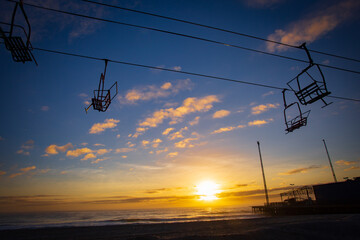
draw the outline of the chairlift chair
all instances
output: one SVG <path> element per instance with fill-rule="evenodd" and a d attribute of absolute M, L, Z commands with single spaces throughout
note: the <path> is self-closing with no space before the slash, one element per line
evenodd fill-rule
<path fill-rule="evenodd" d="M 304 105 L 310 104 L 320 100 L 326 105 L 322 106 L 324 107 L 332 103 L 326 103 L 323 98 L 327 96 L 331 93 L 327 89 L 325 78 L 321 69 L 319 65 L 314 63 L 306 46 L 306 43 L 303 43 L 299 48 L 303 49 L 305 50 L 309 60 L 309 65 L 300 73 L 294 78 L 286 84 L 295 92 L 295 94 L 301 104 Z M 309 72 L 309 70 L 314 67 L 316 68 L 320 75 L 321 80 L 316 80 Z M 306 85 L 300 77 L 304 77 L 308 79 L 311 83 Z M 296 79 L 296 85 L 294 82 Z"/>
<path fill-rule="evenodd" d="M 107 64 L 108 60 L 106 58 L 105 61 L 105 68 L 104 73 L 101 73 L 98 90 L 94 90 L 94 96 L 90 105 L 86 108 L 85 107 L 86 114 L 92 105 L 94 110 L 98 110 L 100 112 L 105 112 L 108 108 L 115 96 L 117 95 L 118 91 L 117 82 L 116 82 L 107 90 L 104 89 L 104 84 L 106 72 Z M 111 94 L 114 90 L 111 90 L 115 87 L 115 93 L 112 97 Z"/>
<path fill-rule="evenodd" d="M 1 24 L 10 25 L 10 31 L 5 31 L 0 27 L 0 32 L 1 36 L 4 40 L 5 45 L 6 49 L 10 51 L 12 55 L 13 60 L 16 62 L 20 62 L 24 63 L 28 61 L 34 61 L 37 66 L 37 63 L 31 51 L 33 48 L 30 41 L 31 33 L 31 27 L 23 6 L 23 0 L 18 1 L 16 4 L 12 16 L 11 24 L 3 23 Z M 25 31 L 24 27 L 15 24 L 15 17 L 18 6 L 19 6 L 28 26 L 28 32 Z M 26 43 L 24 43 L 23 38 L 19 36 L 13 36 L 14 27 L 21 28 L 23 31 L 26 38 Z"/>
<path fill-rule="evenodd" d="M 284 107 L 284 116 L 286 128 L 286 130 L 285 128 L 286 134 L 294 131 L 295 130 L 307 125 L 307 120 L 310 113 L 310 110 L 306 111 L 307 112 L 302 113 L 300 106 L 298 102 L 294 102 L 288 105 L 287 104 L 285 95 L 286 89 L 285 89 L 281 92 L 283 93 Z M 295 117 L 288 120 L 289 116 L 287 113 L 287 112 L 290 108 L 295 109 L 298 113 L 299 114 Z"/>

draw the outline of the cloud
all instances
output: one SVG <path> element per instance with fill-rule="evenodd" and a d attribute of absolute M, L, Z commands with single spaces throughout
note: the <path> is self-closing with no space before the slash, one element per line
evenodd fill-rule
<path fill-rule="evenodd" d="M 215 130 L 210 134 L 216 134 L 224 132 L 227 132 L 242 128 L 247 127 L 244 125 L 240 125 L 236 126 L 232 126 L 220 128 L 216 130 Z"/>
<path fill-rule="evenodd" d="M 5 171 L 1 171 L 0 169 L 0 176 L 7 174 L 6 173 Z"/>
<path fill-rule="evenodd" d="M 78 149 L 72 150 L 67 151 L 66 156 L 71 157 L 77 157 L 81 155 L 86 154 L 93 153 L 93 150 L 92 150 L 88 148 L 82 148 Z"/>
<path fill-rule="evenodd" d="M 181 66 L 175 66 L 171 69 L 178 71 L 181 71 L 182 70 Z"/>
<path fill-rule="evenodd" d="M 352 165 L 358 163 L 355 161 L 349 161 L 343 160 L 339 160 L 335 162 L 337 165 L 341 165 L 346 166 Z"/>
<path fill-rule="evenodd" d="M 104 144 L 96 143 L 97 144 L 92 144 L 95 146 L 106 146 Z"/>
<path fill-rule="evenodd" d="M 147 140 L 143 140 L 142 143 L 143 146 L 145 147 L 151 142 Z"/>
<path fill-rule="evenodd" d="M 321 166 L 317 165 L 312 165 L 312 166 L 305 168 L 299 168 L 287 171 L 288 172 L 283 173 L 279 173 L 279 175 L 291 175 L 301 173 L 307 173 L 309 170 L 321 168 Z"/>
<path fill-rule="evenodd" d="M 353 166 L 351 167 L 343 170 L 345 171 L 358 170 L 360 169 L 360 167 L 358 166 Z"/>
<path fill-rule="evenodd" d="M 51 108 L 48 106 L 42 106 L 41 109 L 41 111 L 47 111 Z"/>
<path fill-rule="evenodd" d="M 200 117 L 199 116 L 195 117 L 192 121 L 189 121 L 190 126 L 193 126 L 198 124 L 199 122 Z"/>
<path fill-rule="evenodd" d="M 243 0 L 243 1 L 247 6 L 255 8 L 267 8 L 283 2 L 286 0 Z"/>
<path fill-rule="evenodd" d="M 89 131 L 90 134 L 95 134 L 100 133 L 106 130 L 106 129 L 115 128 L 120 121 L 115 119 L 107 119 L 103 122 L 105 123 L 97 123 L 93 125 Z"/>
<path fill-rule="evenodd" d="M 137 144 L 135 144 L 133 143 L 129 141 L 130 142 L 127 142 L 128 147 L 132 148 L 133 147 Z"/>
<path fill-rule="evenodd" d="M 359 12 L 360 2 L 357 0 L 342 0 L 344 1 L 339 1 L 332 5 L 324 8 L 319 11 L 313 12 L 301 19 L 295 22 L 289 24 L 286 28 L 286 30 L 278 29 L 272 34 L 268 36 L 268 39 L 292 45 L 298 46 L 304 42 L 310 43 L 315 41 L 334 29 L 339 25 L 344 22 L 354 17 Z M 274 44 L 275 43 L 268 43 L 267 47 L 269 51 L 273 52 L 278 51 L 283 51 L 289 49 L 286 46 Z"/>
<path fill-rule="evenodd" d="M 12 174 L 8 177 L 10 178 L 13 178 L 19 176 L 20 176 L 32 170 L 35 170 L 36 168 L 36 166 L 32 166 L 28 167 L 22 168 L 20 170 L 21 172 Z"/>
<path fill-rule="evenodd" d="M 135 150 L 132 148 L 119 148 L 115 150 L 115 153 L 125 153 L 130 152 Z"/>
<path fill-rule="evenodd" d="M 164 120 L 169 119 L 176 123 L 182 119 L 186 115 L 197 112 L 204 112 L 208 111 L 213 107 L 213 103 L 221 101 L 214 95 L 210 95 L 202 98 L 193 97 L 185 99 L 180 107 L 173 109 L 175 108 L 162 109 L 154 112 L 151 117 L 146 118 L 145 120 L 139 123 L 139 126 L 146 127 L 156 127 L 164 121 Z"/>
<path fill-rule="evenodd" d="M 188 129 L 188 127 L 183 127 L 185 128 L 182 128 L 178 131 L 173 133 L 168 136 L 169 139 L 172 140 L 179 138 L 184 138 L 183 134 L 182 136 L 183 131 L 189 130 Z"/>
<path fill-rule="evenodd" d="M 147 101 L 155 99 L 167 97 L 171 95 L 176 94 L 180 91 L 183 90 L 190 90 L 192 86 L 192 83 L 190 79 L 183 79 L 185 80 L 180 80 L 174 81 L 175 83 L 173 84 L 169 82 L 166 82 L 159 87 L 154 85 L 150 85 L 138 88 L 135 88 L 130 90 L 126 93 L 124 97 L 119 98 L 122 103 L 127 104 L 131 104 L 135 103 L 139 101 Z"/>
<path fill-rule="evenodd" d="M 277 108 L 281 105 L 277 103 L 275 104 L 267 103 L 269 104 L 262 104 L 251 108 L 252 115 L 257 115 L 269 110 L 269 109 L 276 108 Z"/>
<path fill-rule="evenodd" d="M 190 142 L 193 141 L 198 140 L 198 138 L 188 138 L 186 139 L 185 139 L 181 141 L 174 144 L 175 147 L 178 148 L 192 148 L 196 146 Z"/>
<path fill-rule="evenodd" d="M 167 153 L 167 157 L 171 157 L 170 158 L 178 156 L 178 152 L 172 152 L 168 154 Z"/>
<path fill-rule="evenodd" d="M 34 141 L 30 139 L 31 140 L 26 141 L 16 153 L 19 154 L 25 155 L 28 156 L 30 155 L 30 152 L 27 150 L 33 149 L 34 145 Z"/>
<path fill-rule="evenodd" d="M 174 130 L 174 128 L 168 128 L 162 132 L 162 135 L 168 135 L 170 132 Z"/>
<path fill-rule="evenodd" d="M 273 119 L 269 119 L 267 120 L 255 120 L 248 123 L 248 126 L 259 126 L 270 123 L 272 120 L 273 122 Z"/>
<path fill-rule="evenodd" d="M 156 154 L 164 153 L 162 152 L 167 152 L 168 150 L 168 148 L 166 148 L 162 150 L 158 150 L 157 149 Z"/>
<path fill-rule="evenodd" d="M 20 154 L 27 156 L 31 155 L 30 154 L 30 152 L 25 151 L 22 149 L 19 150 L 15 153 Z"/>
<path fill-rule="evenodd" d="M 162 141 L 161 139 L 154 139 L 152 142 L 152 146 L 153 148 L 157 148 Z"/>
<path fill-rule="evenodd" d="M 96 155 L 92 153 L 89 153 L 85 155 L 84 158 L 80 159 L 83 161 L 94 158 L 96 158 Z"/>
<path fill-rule="evenodd" d="M 228 116 L 230 113 L 230 111 L 226 110 L 218 110 L 220 111 L 216 111 L 213 115 L 213 118 L 222 118 Z"/>
<path fill-rule="evenodd" d="M 97 152 L 96 153 L 99 155 L 103 155 L 112 151 L 112 149 L 99 149 L 95 151 Z"/>
<path fill-rule="evenodd" d="M 73 148 L 73 145 L 71 143 L 67 143 L 67 144 L 62 146 L 58 146 L 54 144 L 48 146 L 45 150 L 45 151 L 48 157 L 48 155 L 55 155 L 59 153 L 59 151 L 62 152 L 64 152 L 71 148 Z"/>
<path fill-rule="evenodd" d="M 270 91 L 268 92 L 263 94 L 262 97 L 264 98 L 268 96 L 276 94 L 273 92 L 275 91 Z"/>
<path fill-rule="evenodd" d="M 97 159 L 91 162 L 91 164 L 96 164 L 102 161 L 103 161 L 107 160 L 104 158 L 100 158 L 102 159 Z"/>
<path fill-rule="evenodd" d="M 117 133 L 116 138 L 120 138 L 121 136 L 122 135 L 118 134 Z"/>

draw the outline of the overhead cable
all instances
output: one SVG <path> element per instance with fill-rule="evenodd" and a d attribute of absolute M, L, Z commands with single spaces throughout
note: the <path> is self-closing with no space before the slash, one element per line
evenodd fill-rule
<path fill-rule="evenodd" d="M 245 81 L 234 79 L 204 74 L 184 71 L 171 69 L 163 67 L 159 67 L 141 64 L 122 61 L 115 60 L 111 59 L 106 59 L 109 62 L 132 66 L 145 68 L 165 71 L 195 76 L 213 79 L 237 83 L 242 84 L 250 85 L 259 87 L 268 88 L 279 90 L 287 90 L 291 91 L 292 90 L 288 89 L 276 86 L 257 83 Z M 60 51 L 34 47 L 33 49 L 45 52 L 70 56 L 88 59 L 102 61 L 106 60 L 104 59 L 106 58 L 102 58 L 91 56 L 78 54 Z M 334 98 L 352 101 L 360 102 L 360 99 L 349 98 L 343 97 L 333 96 L 329 96 L 327 97 Z"/>
<path fill-rule="evenodd" d="M 296 61 L 298 62 L 309 63 L 305 60 L 299 59 L 291 57 L 281 55 L 267 52 L 235 45 L 222 42 L 208 39 L 185 34 L 168 31 L 155 28 L 142 26 L 133 24 L 126 23 L 102 18 L 94 17 L 82 14 L 69 12 L 61 10 L 45 7 L 40 6 L 28 3 L 23 3 L 25 5 L 37 8 L 56 12 L 71 15 L 100 21 L 117 24 L 132 27 L 150 30 L 165 33 L 194 39 L 208 42 L 221 45 L 225 45 L 225 46 L 237 48 L 254 52 L 286 59 Z M 360 74 L 360 72 L 354 70 L 342 68 L 334 66 L 317 63 L 320 66 L 353 73 Z M 14 0 L 7 0 L 11 2 L 14 2 Z"/>
<path fill-rule="evenodd" d="M 166 16 L 156 14 L 148 12 L 132 9 L 127 8 L 109 4 L 103 3 L 98 2 L 90 0 L 82 0 L 82 1 L 90 3 L 99 5 L 118 9 L 142 14 L 156 17 L 174 21 L 185 23 L 206 28 L 220 31 L 237 35 L 250 38 L 259 40 L 276 44 L 292 48 L 296 48 L 299 49 L 299 46 L 297 46 L 272 40 L 259 37 L 247 34 L 221 28 L 207 25 L 190 21 L 185 20 Z M 351 61 L 360 62 L 360 60 L 353 58 L 338 55 L 310 49 L 307 49 L 311 52 L 312 52 L 324 55 L 343 59 Z"/>

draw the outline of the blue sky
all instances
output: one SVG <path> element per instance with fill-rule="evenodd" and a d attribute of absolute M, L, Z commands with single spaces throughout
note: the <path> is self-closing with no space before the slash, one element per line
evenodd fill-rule
<path fill-rule="evenodd" d="M 205 179 L 218 183 L 221 189 L 219 205 L 249 205 L 264 201 L 262 194 L 262 180 L 256 142 L 260 140 L 269 189 L 286 189 L 291 184 L 300 185 L 332 182 L 332 177 L 322 139 L 326 139 L 338 179 L 360 176 L 359 125 L 360 108 L 358 102 L 326 98 L 332 104 L 325 108 L 318 102 L 301 108 L 311 111 L 307 126 L 285 135 L 282 91 L 163 71 L 124 65 L 109 62 L 105 82 L 106 88 L 118 81 L 119 94 L 105 113 L 90 110 L 87 115 L 84 111 L 104 69 L 104 62 L 55 54 L 34 50 L 38 66 L 13 62 L 10 54 L 2 44 L 0 54 L 3 111 L 0 120 L 0 193 L 3 211 L 11 209 L 30 210 L 95 209 L 133 207 L 192 206 L 204 204 L 196 198 L 195 186 Z M 70 16 L 25 6 L 32 28 L 32 43 L 34 47 L 228 78 L 286 88 L 286 83 L 300 72 L 306 64 L 233 48 L 167 34 Z M 308 48 L 359 59 L 359 18 L 356 14 L 360 7 L 358 1 L 304 1 L 300 4 L 292 0 L 250 1 L 125 1 L 105 1 L 111 4 L 186 20 L 297 45 L 307 41 Z M 182 33 L 306 60 L 305 51 L 269 45 L 262 41 L 180 23 L 77 1 L 29 1 L 25 2 L 57 9 Z M 359 99 L 359 75 L 322 67 L 331 95 Z M 359 63 L 316 54 L 311 54 L 315 62 L 359 71 Z M 3 0 L 1 4 L 1 21 L 9 22 L 14 4 Z M 22 16 L 17 14 L 18 24 L 22 24 Z M 295 96 L 289 93 L 289 101 L 295 101 Z M 273 200 L 279 194 L 273 190 Z"/>

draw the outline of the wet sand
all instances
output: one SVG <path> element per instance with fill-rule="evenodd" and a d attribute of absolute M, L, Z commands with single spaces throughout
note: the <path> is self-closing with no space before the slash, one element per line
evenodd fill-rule
<path fill-rule="evenodd" d="M 91 240 L 117 239 L 149 240 L 164 239 L 181 240 L 200 239 L 198 240 L 212 239 L 216 240 L 249 239 L 255 240 L 260 239 L 284 239 L 288 240 L 307 239 L 360 239 L 360 214 L 335 214 L 333 215 L 317 215 L 295 216 L 269 217 L 253 219 L 201 222 L 161 224 L 148 224 L 105 226 L 83 227 L 66 227 L 34 229 L 8 230 L 0 231 L 0 239 L 22 240 L 35 239 L 47 239 L 58 240 L 75 239 L 80 240 L 87 239 Z"/>

